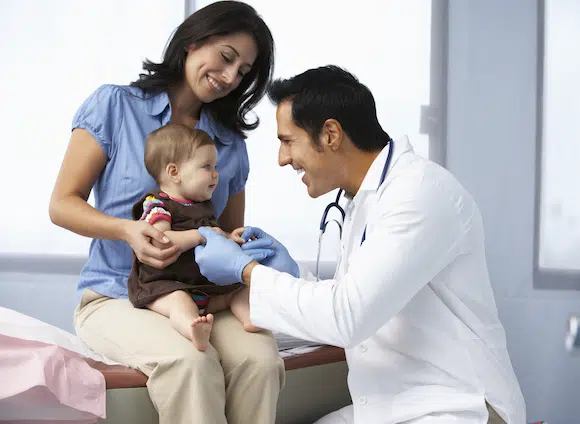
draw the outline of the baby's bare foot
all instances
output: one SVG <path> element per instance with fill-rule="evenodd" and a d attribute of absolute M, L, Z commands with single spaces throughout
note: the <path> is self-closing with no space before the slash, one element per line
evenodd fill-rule
<path fill-rule="evenodd" d="M 191 328 L 191 339 L 193 343 L 199 351 L 205 351 L 208 347 L 211 331 L 214 319 L 214 317 L 212 314 L 208 314 L 205 316 L 200 316 L 192 323 Z"/>

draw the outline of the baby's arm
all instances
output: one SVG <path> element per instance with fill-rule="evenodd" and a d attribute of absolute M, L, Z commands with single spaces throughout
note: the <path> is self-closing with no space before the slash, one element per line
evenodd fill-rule
<path fill-rule="evenodd" d="M 153 226 L 167 235 L 173 244 L 178 246 L 181 252 L 185 252 L 193 248 L 202 243 L 203 239 L 198 230 L 175 231 L 171 230 L 171 224 L 165 220 L 159 220 L 154 222 Z M 160 243 L 154 240 L 152 240 L 153 245 L 157 247 L 163 247 Z"/>
<path fill-rule="evenodd" d="M 169 230 L 170 230 L 171 226 L 170 222 L 166 220 L 157 220 L 152 224 L 153 226 L 154 227 L 160 231 L 165 233 Z M 154 239 L 151 239 L 151 241 L 152 245 L 156 247 L 163 248 L 163 244 Z"/>
<path fill-rule="evenodd" d="M 184 252 L 206 242 L 198 230 L 193 230 L 178 231 L 166 230 L 164 232 L 170 239 L 172 243 L 178 245 L 183 253 Z M 245 242 L 241 235 L 245 229 L 244 227 L 236 229 L 229 234 L 218 227 L 212 227 L 210 228 L 224 237 L 229 238 L 241 245 Z"/>
<path fill-rule="evenodd" d="M 240 245 L 244 244 L 245 240 L 241 237 L 245 229 L 244 227 L 238 228 L 234 230 L 230 233 L 224 232 L 221 228 L 217 227 L 211 227 L 212 231 L 213 230 L 224 237 L 231 239 Z"/>
<path fill-rule="evenodd" d="M 203 238 L 197 229 L 190 230 L 178 231 L 170 230 L 170 227 L 163 231 L 169 238 L 173 244 L 179 245 L 181 252 L 184 252 L 193 248 L 203 243 L 204 239 Z"/>
<path fill-rule="evenodd" d="M 203 242 L 203 238 L 200 233 L 196 230 L 175 231 L 171 230 L 172 220 L 171 214 L 164 204 L 164 200 L 153 195 L 148 195 L 144 201 L 142 209 L 144 212 L 141 218 L 148 222 L 156 228 L 161 231 L 170 239 L 173 244 L 178 246 L 181 253 L 185 252 L 195 247 Z M 158 242 L 152 242 L 154 246 L 161 247 Z"/>

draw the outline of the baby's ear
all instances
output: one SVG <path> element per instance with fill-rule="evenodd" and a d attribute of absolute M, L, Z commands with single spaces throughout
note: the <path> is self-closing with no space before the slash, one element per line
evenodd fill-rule
<path fill-rule="evenodd" d="M 168 163 L 165 168 L 165 172 L 168 178 L 169 178 L 173 181 L 179 180 L 179 170 L 176 164 L 174 163 Z"/>

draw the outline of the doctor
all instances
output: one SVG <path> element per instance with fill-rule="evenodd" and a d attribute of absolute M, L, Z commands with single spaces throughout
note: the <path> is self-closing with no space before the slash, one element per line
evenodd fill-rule
<path fill-rule="evenodd" d="M 274 81 L 268 94 L 277 105 L 278 137 L 280 141 L 279 164 L 304 171 L 303 181 L 313 199 L 340 187 L 345 192 L 346 216 L 343 232 L 341 260 L 334 279 L 316 282 L 298 278 L 298 267 L 282 244 L 260 229 L 248 227 L 244 237 L 255 236 L 242 247 L 208 229 L 200 230 L 208 242 L 194 252 L 202 273 L 217 285 L 241 281 L 250 287 L 251 320 L 254 325 L 309 340 L 345 348 L 349 369 L 348 385 L 354 403 L 321 419 L 318 423 L 395 424 L 461 423 L 466 424 L 502 423 L 517 424 L 525 423 L 525 404 L 508 355 L 504 330 L 499 320 L 486 265 L 482 219 L 474 200 L 447 170 L 415 154 L 406 137 L 392 141 L 379 125 L 372 93 L 352 75 L 339 68 L 332 66 L 309 70 L 290 79 Z M 267 257 L 259 263 L 251 258 Z"/>

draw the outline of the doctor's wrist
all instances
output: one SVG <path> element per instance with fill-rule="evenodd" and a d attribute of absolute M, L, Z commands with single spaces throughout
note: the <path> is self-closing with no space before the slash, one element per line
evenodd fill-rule
<path fill-rule="evenodd" d="M 256 261 L 252 261 L 246 265 L 242 271 L 242 283 L 247 286 L 249 287 L 251 282 L 251 277 L 252 271 L 259 263 Z"/>

